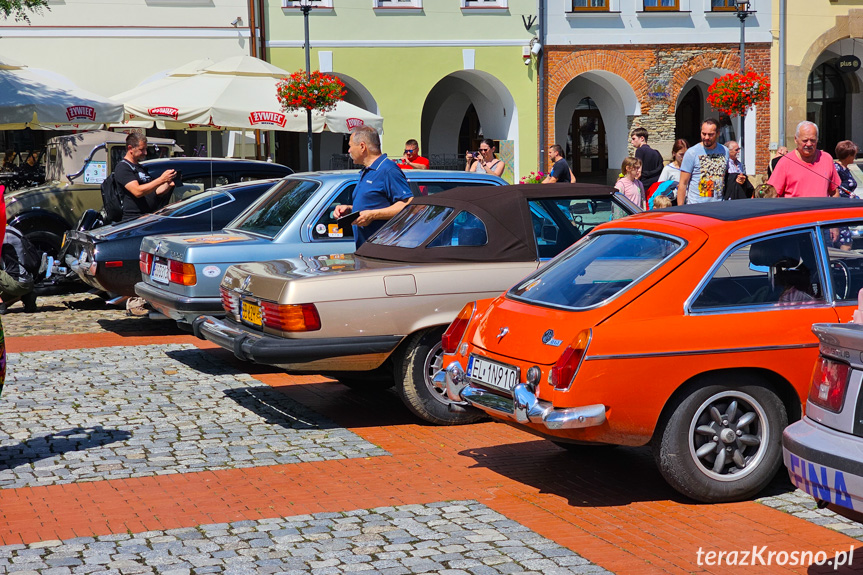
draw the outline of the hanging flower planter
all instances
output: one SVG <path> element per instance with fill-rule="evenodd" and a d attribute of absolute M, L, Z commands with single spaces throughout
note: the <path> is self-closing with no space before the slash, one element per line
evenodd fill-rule
<path fill-rule="evenodd" d="M 750 70 L 744 74 L 738 73 L 730 73 L 717 78 L 708 89 L 707 103 L 715 109 L 730 115 L 744 115 L 748 109 L 769 99 L 770 82 L 767 77 Z"/>
<path fill-rule="evenodd" d="M 315 110 L 324 112 L 333 110 L 337 102 L 341 101 L 346 94 L 344 83 L 336 77 L 316 71 L 312 72 L 307 80 L 305 71 L 298 71 L 279 81 L 277 85 L 277 97 L 284 111 L 289 112 L 304 110 Z"/>

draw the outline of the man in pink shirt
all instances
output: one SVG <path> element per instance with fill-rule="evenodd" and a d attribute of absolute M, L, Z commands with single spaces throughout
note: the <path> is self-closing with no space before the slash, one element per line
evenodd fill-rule
<path fill-rule="evenodd" d="M 827 153 L 817 149 L 818 133 L 817 125 L 809 121 L 803 121 L 798 125 L 795 135 L 796 149 L 782 157 L 776 165 L 767 183 L 774 186 L 779 197 L 826 197 L 836 195 L 841 182 L 833 163 L 833 158 Z"/>

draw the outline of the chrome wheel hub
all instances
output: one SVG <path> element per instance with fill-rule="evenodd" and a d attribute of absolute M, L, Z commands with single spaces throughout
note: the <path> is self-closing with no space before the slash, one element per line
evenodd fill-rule
<path fill-rule="evenodd" d="M 716 394 L 704 402 L 698 409 L 690 425 L 689 442 L 690 453 L 700 470 L 713 479 L 724 481 L 735 481 L 752 472 L 763 458 L 769 441 L 766 415 L 761 405 L 750 395 L 737 391 L 725 391 Z"/>

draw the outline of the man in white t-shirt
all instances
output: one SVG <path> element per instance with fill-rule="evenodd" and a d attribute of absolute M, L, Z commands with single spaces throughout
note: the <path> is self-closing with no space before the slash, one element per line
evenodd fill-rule
<path fill-rule="evenodd" d="M 701 130 L 701 143 L 689 148 L 684 156 L 681 168 L 677 199 L 678 205 L 686 203 L 700 203 L 721 200 L 723 196 L 725 175 L 728 165 L 729 154 L 726 147 L 718 143 L 719 123 L 717 119 L 709 118 L 702 123 Z"/>

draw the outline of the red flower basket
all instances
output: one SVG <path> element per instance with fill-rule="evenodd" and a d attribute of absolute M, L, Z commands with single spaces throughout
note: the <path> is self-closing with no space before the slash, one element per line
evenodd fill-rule
<path fill-rule="evenodd" d="M 288 112 L 303 109 L 325 111 L 331 111 L 339 100 L 340 102 L 346 94 L 344 83 L 336 77 L 316 71 L 312 72 L 307 80 L 305 71 L 298 71 L 290 75 L 290 77 L 281 79 L 277 85 L 277 97 L 284 111 Z"/>
<path fill-rule="evenodd" d="M 744 74 L 738 73 L 730 73 L 717 78 L 708 89 L 707 102 L 715 109 L 730 115 L 744 115 L 748 109 L 769 98 L 770 83 L 767 76 L 759 74 L 750 70 Z"/>

